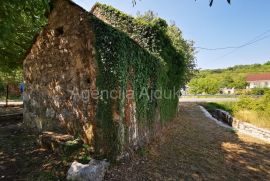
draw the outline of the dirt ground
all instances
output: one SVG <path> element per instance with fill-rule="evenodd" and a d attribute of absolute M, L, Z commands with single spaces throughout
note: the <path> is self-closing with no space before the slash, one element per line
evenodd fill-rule
<path fill-rule="evenodd" d="M 219 126 L 204 116 L 199 107 L 194 103 L 182 103 L 178 118 L 162 132 L 162 136 L 149 145 L 139 150 L 127 159 L 119 163 L 111 165 L 104 179 L 110 181 L 128 180 L 126 181 L 163 180 L 169 181 L 178 180 L 186 180 L 184 181 L 201 180 L 270 180 L 270 144 L 264 142 L 244 135 L 240 135 L 230 130 Z M 75 159 L 80 160 L 84 160 L 83 155 L 57 155 L 39 147 L 36 143 L 36 135 L 28 132 L 22 129 L 20 123 L 14 125 L 0 126 L 0 180 L 64 180 L 69 164 Z"/>
<path fill-rule="evenodd" d="M 23 110 L 22 106 L 11 106 L 7 107 L 3 106 L 0 106 L 0 128 L 3 127 L 10 125 L 16 124 L 21 122 L 22 120 L 23 114 Z M 14 116 L 9 116 L 7 117 L 4 115 L 12 115 Z M 11 117 L 12 117 L 12 119 L 8 119 Z"/>
<path fill-rule="evenodd" d="M 219 126 L 204 116 L 199 107 L 193 103 L 183 103 L 178 117 L 170 127 L 164 132 L 162 137 L 147 147 L 139 151 L 139 154 L 133 156 L 133 160 L 128 160 L 116 166 L 110 168 L 106 176 L 106 180 L 114 181 L 123 180 L 131 181 L 155 180 L 165 180 L 170 181 L 183 180 L 187 181 L 198 180 L 241 180 L 245 181 L 250 180 L 270 180 L 270 145 L 262 141 L 244 135 L 240 135 L 230 130 Z"/>
<path fill-rule="evenodd" d="M 7 107 L 3 106 L 0 106 L 0 115 L 11 114 L 22 113 L 22 106 L 11 106 Z"/>
<path fill-rule="evenodd" d="M 73 157 L 67 158 L 66 155 L 56 155 L 45 149 L 40 148 L 37 142 L 37 135 L 22 128 L 22 118 L 19 122 L 16 118 L 16 120 L 6 120 L 7 118 L 0 118 L 0 180 L 7 181 L 13 180 L 20 181 L 25 180 L 29 181 L 50 180 L 63 180 L 65 177 L 70 162 L 75 158 Z M 16 107 L 16 106 L 6 108 L 2 106 L 0 108 L 0 117 L 4 115 L 11 114 L 18 114 L 22 113 L 22 106 Z"/>

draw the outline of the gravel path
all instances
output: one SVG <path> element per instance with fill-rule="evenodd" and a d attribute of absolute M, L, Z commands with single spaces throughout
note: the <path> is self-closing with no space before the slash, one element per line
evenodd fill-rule
<path fill-rule="evenodd" d="M 106 176 L 106 180 L 126 180 L 130 181 L 153 180 L 228 180 L 270 180 L 270 144 L 244 135 L 241 135 L 230 130 L 219 126 L 204 115 L 197 104 L 191 103 L 182 103 L 181 109 L 178 117 L 170 127 L 162 133 L 163 136 L 157 140 L 148 147 L 140 150 L 130 158 L 132 160 L 127 160 L 117 165 L 112 165 Z"/>

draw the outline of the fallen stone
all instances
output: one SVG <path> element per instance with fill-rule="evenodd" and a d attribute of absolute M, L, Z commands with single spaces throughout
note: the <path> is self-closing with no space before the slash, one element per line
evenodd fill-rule
<path fill-rule="evenodd" d="M 64 134 L 60 134 L 52 132 L 43 132 L 39 137 L 38 143 L 44 148 L 48 149 L 56 153 L 61 153 L 76 149 L 76 148 L 81 146 L 83 144 L 81 140 L 74 139 L 74 137 L 70 135 Z"/>
<path fill-rule="evenodd" d="M 101 161 L 93 159 L 87 164 L 83 164 L 79 163 L 76 161 L 74 161 L 68 171 L 67 176 L 67 180 L 76 181 L 102 181 L 104 177 L 106 171 L 109 165 L 109 163 L 104 160 L 102 161 Z"/>

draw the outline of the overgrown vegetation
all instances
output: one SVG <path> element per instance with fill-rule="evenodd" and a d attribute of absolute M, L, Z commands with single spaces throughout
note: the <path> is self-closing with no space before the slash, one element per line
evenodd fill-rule
<path fill-rule="evenodd" d="M 22 70 L 22 63 L 27 49 L 29 49 L 33 41 L 34 36 L 38 33 L 42 26 L 46 25 L 46 20 L 45 13 L 48 8 L 48 0 L 26 0 L 22 1 L 12 0 L 7 1 L 1 1 L 0 10 L 0 58 L 0 72 L 11 72 L 18 68 Z"/>
<path fill-rule="evenodd" d="M 1 72 L 0 70 L 0 100 L 2 101 L 6 99 L 6 96 L 7 86 L 14 89 L 15 88 L 19 89 L 19 83 L 21 83 L 23 79 L 22 76 L 22 70 L 20 69 L 15 69 L 15 70 L 7 72 Z M 20 98 L 20 95 L 14 90 L 9 90 L 9 99 L 15 100 Z"/>
<path fill-rule="evenodd" d="M 147 22 L 142 17 L 137 19 L 127 15 L 107 5 L 97 4 L 98 11 L 113 27 L 96 18 L 92 18 L 93 26 L 95 34 L 97 57 L 100 73 L 97 81 L 97 85 L 100 90 L 115 90 L 120 91 L 122 95 L 118 96 L 117 101 L 106 97 L 99 102 L 97 116 L 100 121 L 98 126 L 104 130 L 107 135 L 102 135 L 106 141 L 109 149 L 113 152 L 119 152 L 122 148 L 125 142 L 123 134 L 128 131 L 123 124 L 124 118 L 125 95 L 127 94 L 127 86 L 130 84 L 134 93 L 136 105 L 136 117 L 140 125 L 148 126 L 149 130 L 154 125 L 156 110 L 160 111 L 161 121 L 163 123 L 172 119 L 176 113 L 178 102 L 178 96 L 173 96 L 166 98 L 156 99 L 150 95 L 160 89 L 163 96 L 169 96 L 174 90 L 176 91 L 187 82 L 193 70 L 194 54 L 192 45 L 182 38 L 180 32 L 176 27 L 169 29 L 165 20 L 159 18 L 155 18 L 151 21 Z M 116 107 L 120 112 L 120 120 L 114 121 L 112 115 L 112 107 Z M 148 96 L 140 96 L 142 92 L 146 92 Z M 111 138 L 117 138 L 112 141 Z"/>
<path fill-rule="evenodd" d="M 246 81 L 245 79 L 247 74 L 252 73 L 257 73 L 270 72 L 270 65 L 268 61 L 264 64 L 243 65 L 239 65 L 232 67 L 226 68 L 226 69 L 204 70 L 198 72 L 196 76 L 189 82 L 190 92 L 192 94 L 218 94 L 221 88 L 228 88 L 245 89 L 247 85 Z"/>
<path fill-rule="evenodd" d="M 49 0 L 25 0 L 23 1 L 11 0 L 8 1 L 1 1 L 0 10 L 0 76 L 0 99 L 5 97 L 7 85 L 18 85 L 22 80 L 22 63 L 27 51 L 30 47 L 33 41 L 34 37 L 46 23 L 47 19 L 45 13 L 49 8 Z M 9 96 L 14 97 L 14 94 Z"/>
<path fill-rule="evenodd" d="M 211 110 L 216 109 L 222 109 L 227 111 L 240 120 L 245 121 L 258 126 L 259 127 L 266 128 L 270 129 L 270 92 L 266 92 L 262 97 L 253 97 L 244 95 L 240 97 L 238 102 L 234 102 L 214 103 L 209 103 L 205 104 L 206 108 L 211 111 Z"/>

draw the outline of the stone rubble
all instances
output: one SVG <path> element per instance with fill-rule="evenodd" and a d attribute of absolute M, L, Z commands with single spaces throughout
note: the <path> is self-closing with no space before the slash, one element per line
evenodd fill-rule
<path fill-rule="evenodd" d="M 102 181 L 104 177 L 106 171 L 109 165 L 109 163 L 104 160 L 101 161 L 93 159 L 87 164 L 83 164 L 79 163 L 76 161 L 74 161 L 68 171 L 67 176 L 67 180 L 74 181 Z"/>
<path fill-rule="evenodd" d="M 249 123 L 242 121 L 239 120 L 235 118 L 227 112 L 223 110 L 219 109 L 217 109 L 210 114 L 212 118 L 223 124 L 225 123 L 227 125 L 231 128 L 240 132 L 254 137 L 260 139 L 270 142 L 270 130 L 265 129 L 257 127 Z M 202 111 L 204 108 L 201 107 Z"/>

